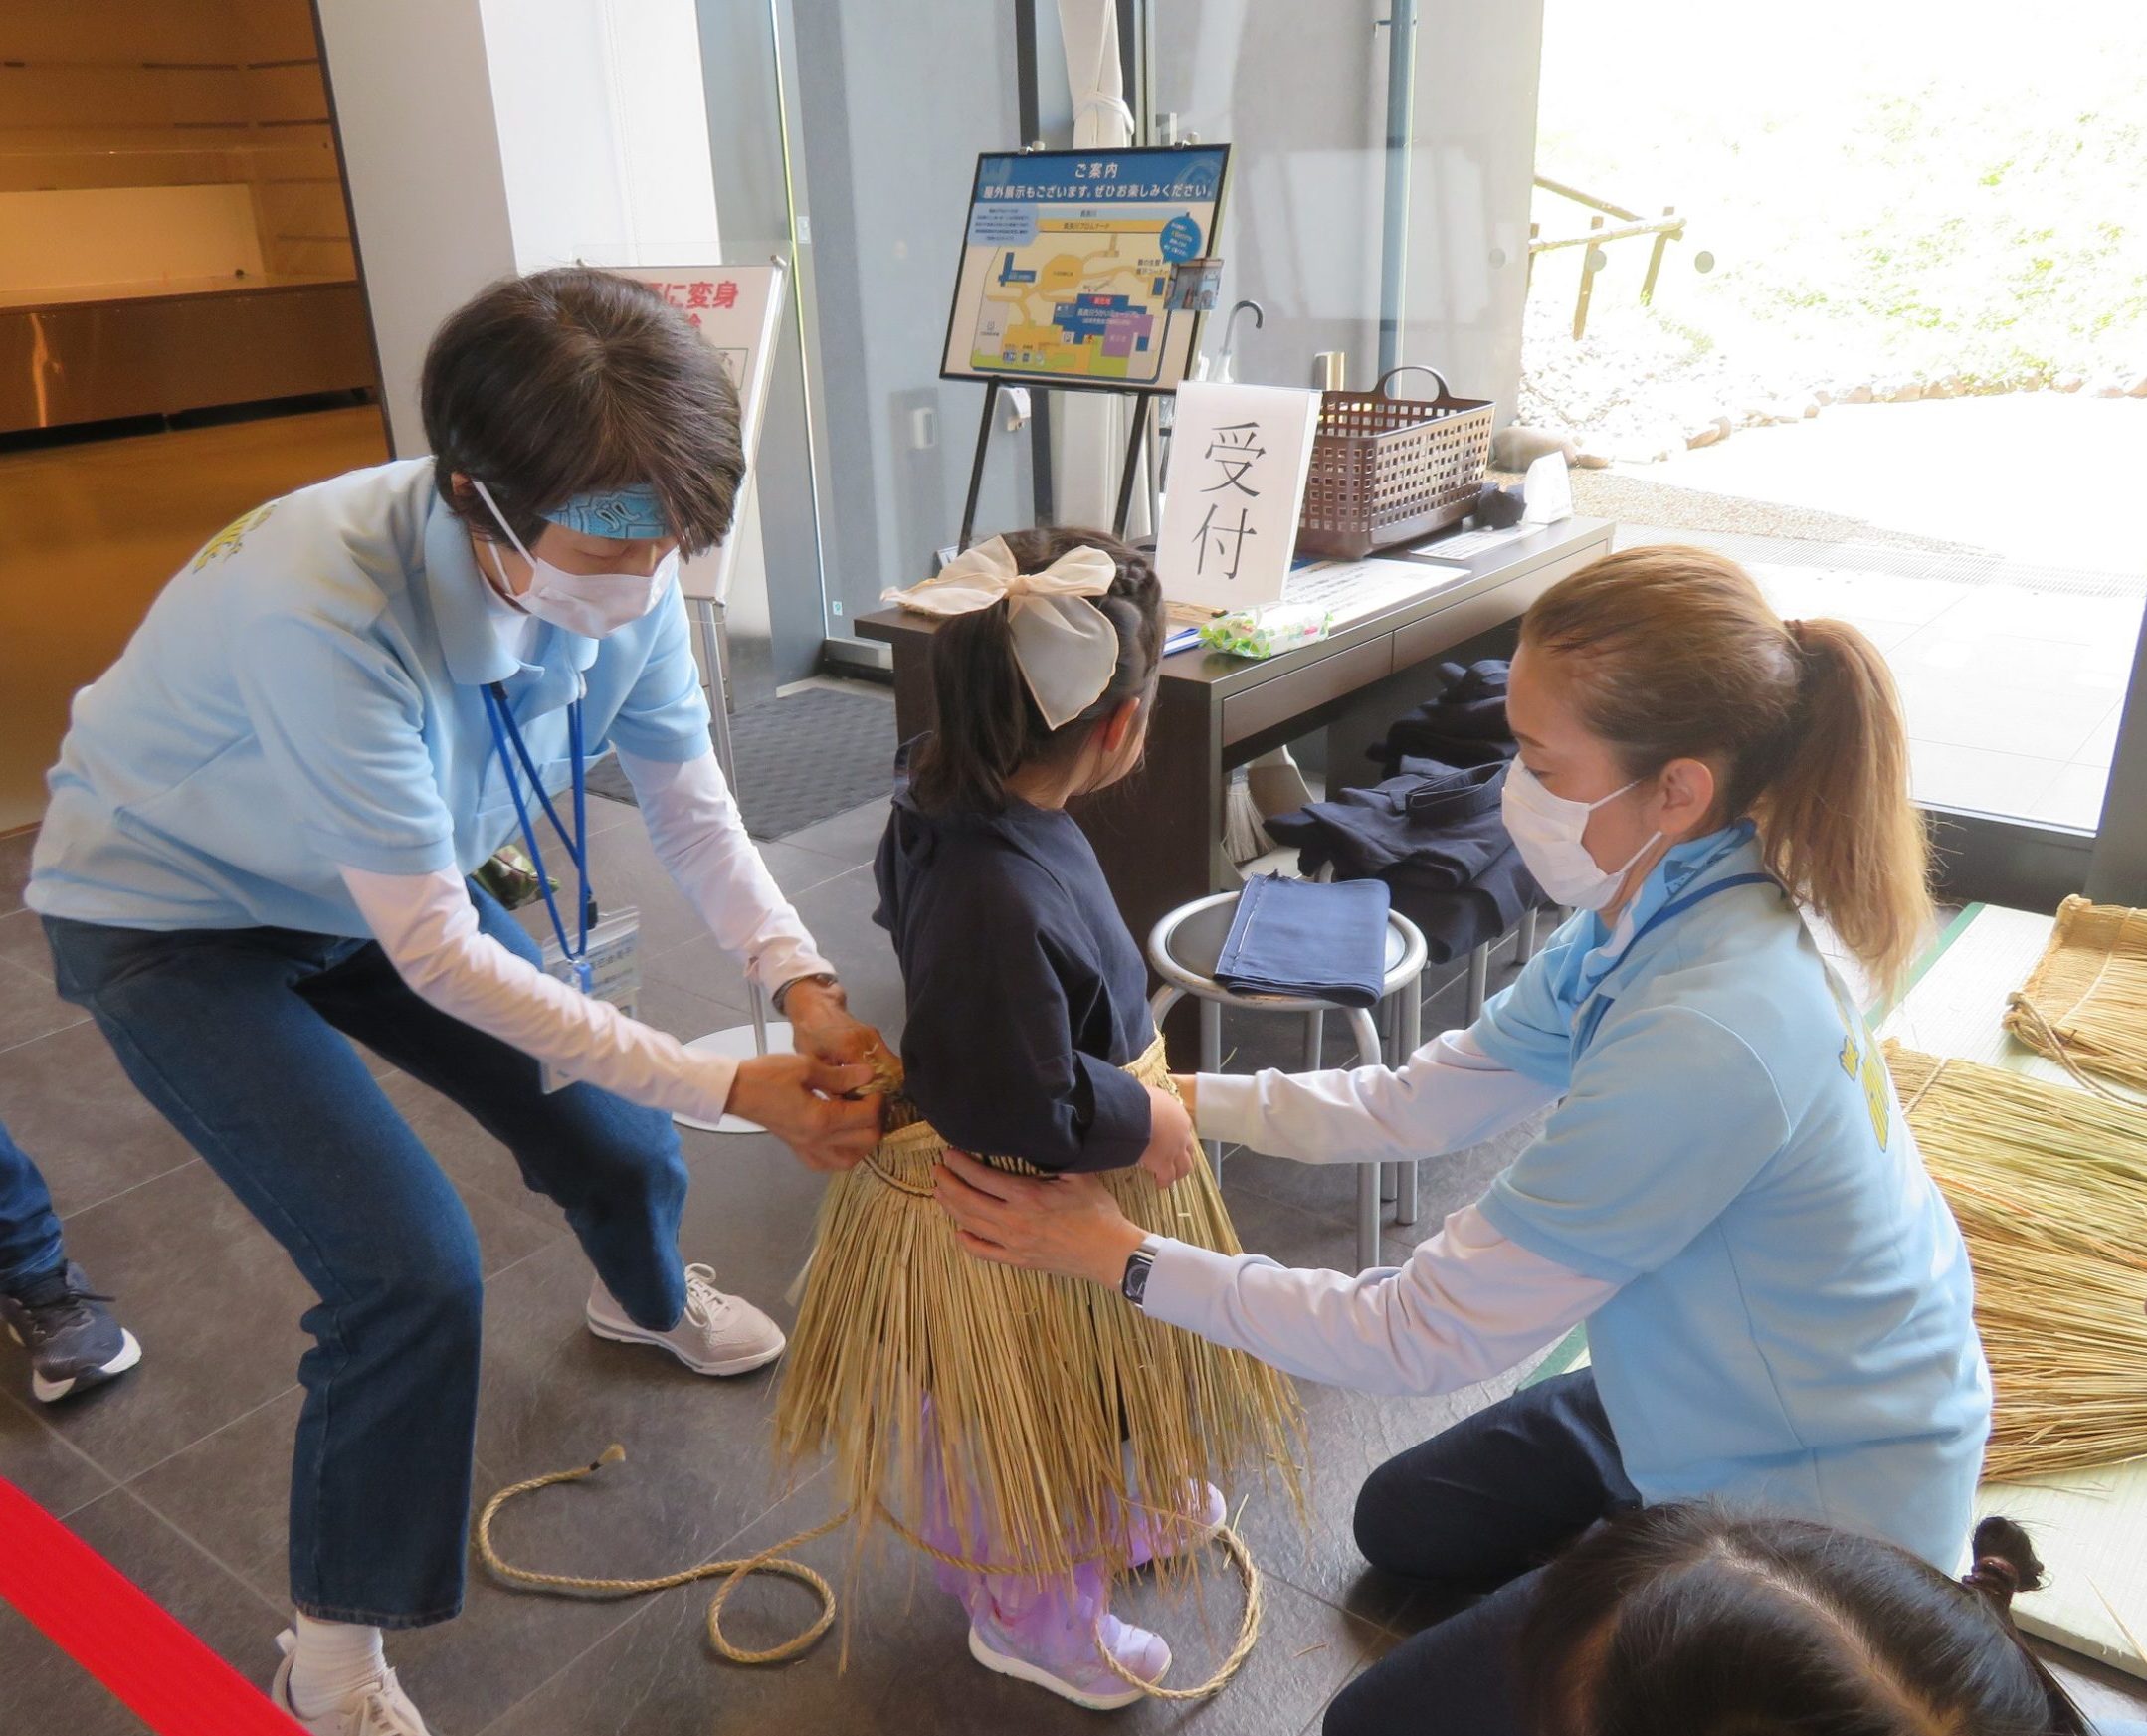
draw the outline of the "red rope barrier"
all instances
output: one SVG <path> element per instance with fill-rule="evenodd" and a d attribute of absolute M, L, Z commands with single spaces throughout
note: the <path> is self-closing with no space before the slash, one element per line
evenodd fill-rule
<path fill-rule="evenodd" d="M 0 1479 L 0 1601 L 11 1605 L 160 1736 L 302 1736 L 302 1729 L 190 1632 L 78 1537 L 5 1479 Z"/>

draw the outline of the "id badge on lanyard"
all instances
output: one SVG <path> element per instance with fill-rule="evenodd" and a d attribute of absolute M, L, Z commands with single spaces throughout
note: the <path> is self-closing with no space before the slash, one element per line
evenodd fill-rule
<path fill-rule="evenodd" d="M 525 847 L 551 921 L 554 937 L 542 943 L 541 956 L 544 972 L 584 993 L 610 1003 L 632 1018 L 637 1013 L 641 983 L 639 910 L 628 907 L 591 924 L 587 856 L 585 763 L 580 696 L 568 705 L 574 826 L 570 835 L 544 788 L 498 682 L 486 688 L 488 714 Z M 576 939 L 570 942 L 542 857 L 528 807 L 514 774 L 518 761 L 548 821 L 566 849 L 576 872 Z M 575 1081 L 572 1075 L 542 1062 L 539 1087 L 548 1095 Z"/>

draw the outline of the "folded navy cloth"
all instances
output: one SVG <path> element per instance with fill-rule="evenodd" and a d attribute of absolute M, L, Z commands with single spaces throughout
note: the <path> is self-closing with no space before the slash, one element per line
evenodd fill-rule
<path fill-rule="evenodd" d="M 1371 1008 L 1380 1000 L 1384 982 L 1389 889 L 1382 881 L 1371 879 L 1321 883 L 1263 874 L 1247 882 L 1215 973 L 1218 981 L 1232 990 L 1318 999 L 1349 1008 Z"/>
<path fill-rule="evenodd" d="M 1489 659 L 1464 668 L 1448 662 L 1438 668 L 1445 685 L 1437 697 L 1392 724 L 1387 737 L 1369 750 L 1369 757 L 1381 764 L 1387 776 L 1416 769 L 1411 760 L 1432 760 L 1457 768 L 1501 763 L 1516 755 L 1506 716 L 1507 663 Z"/>
<path fill-rule="evenodd" d="M 1371 789 L 1344 789 L 1336 799 L 1270 818 L 1266 827 L 1276 841 L 1299 849 L 1301 868 L 1309 875 L 1332 863 L 1338 879 L 1369 877 L 1404 864 L 1445 891 L 1465 887 L 1511 847 L 1500 813 L 1505 762 L 1464 768 L 1421 762 L 1425 769 L 1389 778 Z"/>

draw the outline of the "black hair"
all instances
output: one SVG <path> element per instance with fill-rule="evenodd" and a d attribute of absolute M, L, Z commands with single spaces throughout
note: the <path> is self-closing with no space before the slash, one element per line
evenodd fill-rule
<path fill-rule="evenodd" d="M 967 808 L 996 813 L 1007 805 L 1009 780 L 1024 768 L 1071 758 L 1088 738 L 1097 722 L 1133 696 L 1147 696 L 1157 674 L 1164 634 L 1161 589 L 1147 557 L 1115 536 L 1074 528 L 1040 528 L 1006 534 L 1003 541 L 1022 572 L 1037 572 L 1076 547 L 1092 547 L 1111 557 L 1117 570 L 1108 595 L 1089 599 L 1110 621 L 1120 641 L 1117 666 L 1102 695 L 1057 730 L 1049 728 L 1031 696 L 1015 660 L 1007 601 L 943 621 L 932 636 L 930 665 L 935 704 L 935 725 L 911 756 L 910 783 L 917 802 L 931 813 Z"/>
<path fill-rule="evenodd" d="M 1547 1736 L 2085 1736 L 2091 1727 L 2014 1629 L 2009 1608 L 2014 1592 L 2039 1588 L 2042 1568 L 2024 1531 L 1996 1517 L 1976 1527 L 1974 1571 L 1958 1582 L 1890 1543 L 1799 1518 L 1740 1515 L 1713 1503 L 1670 1503 L 1624 1514 L 1591 1533 L 1546 1569 L 1520 1639 L 1519 1672 L 1532 1730 Z"/>
<path fill-rule="evenodd" d="M 544 514 L 584 492 L 645 484 L 655 489 L 670 529 L 686 555 L 712 548 L 728 533 L 745 468 L 736 391 L 715 352 L 682 313 L 646 285 L 608 272 L 569 266 L 495 282 L 446 319 L 428 346 L 421 383 L 422 415 L 440 493 L 477 534 L 498 542 L 499 528 L 475 488 L 455 485 L 456 474 L 483 481 L 525 547 L 543 530 Z"/>

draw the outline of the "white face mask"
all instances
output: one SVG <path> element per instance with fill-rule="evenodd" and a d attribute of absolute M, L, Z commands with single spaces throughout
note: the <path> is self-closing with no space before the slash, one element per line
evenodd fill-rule
<path fill-rule="evenodd" d="M 1546 894 L 1560 904 L 1579 909 L 1600 910 L 1616 896 L 1631 868 L 1663 835 L 1657 831 L 1622 867 L 1608 871 L 1599 867 L 1582 841 L 1591 813 L 1634 788 L 1639 779 L 1590 804 L 1551 794 L 1518 758 L 1509 763 L 1501 800 L 1503 822 L 1526 867 Z"/>
<path fill-rule="evenodd" d="M 529 613 L 568 632 L 599 639 L 651 613 L 677 579 L 680 559 L 676 548 L 664 557 L 652 573 L 571 573 L 532 555 L 510 528 L 482 481 L 471 482 L 513 547 L 530 567 L 529 584 L 514 600 Z"/>

